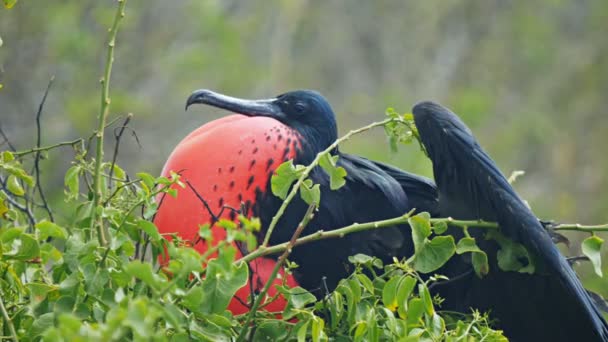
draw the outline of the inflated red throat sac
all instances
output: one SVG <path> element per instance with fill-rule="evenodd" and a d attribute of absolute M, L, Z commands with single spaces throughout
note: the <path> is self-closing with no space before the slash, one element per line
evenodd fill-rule
<path fill-rule="evenodd" d="M 182 182 L 188 182 L 190 186 L 185 188 L 175 187 L 178 191 L 178 197 L 164 196 L 154 221 L 161 234 L 176 234 L 184 240 L 191 243 L 198 252 L 203 253 L 210 247 L 205 242 L 198 239 L 199 225 L 213 222 L 213 218 L 236 220 L 235 211 L 228 208 L 243 208 L 245 216 L 252 216 L 256 198 L 262 191 L 266 191 L 272 172 L 283 162 L 292 158 L 297 148 L 294 130 L 274 119 L 266 117 L 249 117 L 242 115 L 232 115 L 208 123 L 193 131 L 176 146 L 163 168 L 162 175 L 169 176 L 171 171 L 180 173 Z M 250 268 L 252 284 L 248 284 L 238 291 L 228 308 L 233 314 L 240 314 L 248 311 L 248 298 L 251 291 L 261 291 L 276 263 L 274 259 L 266 258 L 258 258 L 250 263 Z M 284 298 L 280 296 L 264 308 L 270 311 L 281 311 L 286 303 Z M 225 230 L 216 226 L 212 226 L 213 245 L 226 238 Z M 286 280 L 288 287 L 298 286 L 292 276 L 288 275 Z M 276 296 L 276 290 L 273 285 L 267 294 L 271 297 Z M 273 283 L 280 285 L 285 280 L 277 278 Z M 209 205 L 208 209 L 198 195 Z M 239 250 L 236 257 L 243 256 Z M 281 270 L 281 278 L 286 277 Z"/>

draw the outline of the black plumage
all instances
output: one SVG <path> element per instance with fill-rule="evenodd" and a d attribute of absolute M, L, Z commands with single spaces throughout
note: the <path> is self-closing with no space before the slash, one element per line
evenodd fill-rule
<path fill-rule="evenodd" d="M 472 307 L 491 311 L 508 336 L 518 341 L 606 341 L 608 337 L 608 326 L 568 263 L 553 243 L 551 237 L 528 207 L 518 196 L 492 160 L 476 141 L 468 127 L 453 113 L 439 105 L 425 101 L 413 107 L 413 114 L 423 143 L 433 163 L 434 176 L 438 187 L 440 214 L 461 219 L 479 219 L 498 222 L 502 233 L 513 240 L 522 244 L 533 254 L 538 266 L 534 274 L 498 271 L 495 257 L 496 245 L 490 241 L 483 243 L 483 249 L 490 251 L 491 269 L 490 275 L 482 279 L 472 275 L 451 284 L 442 293 L 447 299 L 445 305 L 447 309 L 465 311 Z M 452 264 L 453 270 L 464 266 Z"/>
<path fill-rule="evenodd" d="M 471 308 L 490 310 L 508 336 L 521 341 L 606 341 L 608 334 L 606 324 L 566 261 L 553 244 L 549 235 L 517 195 L 486 153 L 480 148 L 469 130 L 453 113 L 433 103 L 422 103 L 414 107 L 414 116 L 423 142 L 432 160 L 439 192 L 432 181 L 389 166 L 335 150 L 334 154 L 339 156 L 338 164 L 347 170 L 346 185 L 335 191 L 330 190 L 328 175 L 318 166 L 309 174 L 313 182 L 321 185 L 321 201 L 318 212 L 302 234 L 306 235 L 321 229 L 330 230 L 358 222 L 366 222 L 396 217 L 413 209 L 430 212 L 432 216 L 450 216 L 460 219 L 481 219 L 498 222 L 504 234 L 522 244 L 538 257 L 542 266 L 534 275 L 499 271 L 495 256 L 497 247 L 493 241 L 484 241 L 477 230 L 479 246 L 488 251 L 491 273 L 481 280 L 473 273 L 466 257 L 453 257 L 439 272 L 458 279 L 433 288 L 447 299 L 442 309 L 469 312 Z M 294 164 L 309 164 L 319 152 L 329 147 L 337 138 L 335 115 L 326 99 L 315 91 L 295 91 L 267 100 L 242 100 L 200 89 L 188 98 L 188 104 L 203 103 L 251 116 L 272 117 L 293 129 L 292 137 L 299 142 Z M 359 253 L 373 255 L 388 263 L 395 257 L 411 256 L 414 250 L 409 227 L 403 225 L 356 233 L 337 239 L 319 241 L 295 248 L 289 258 L 299 265 L 294 275 L 302 287 L 321 295 L 334 286 L 351 272 L 347 257 Z M 287 208 L 271 238 L 271 244 L 289 241 L 308 206 L 298 197 Z M 266 228 L 282 202 L 268 188 L 257 195 L 254 211 Z"/>

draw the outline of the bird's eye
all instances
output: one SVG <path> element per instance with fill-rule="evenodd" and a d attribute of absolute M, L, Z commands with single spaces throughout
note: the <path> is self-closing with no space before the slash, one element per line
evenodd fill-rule
<path fill-rule="evenodd" d="M 306 107 L 303 103 L 299 102 L 295 104 L 294 108 L 296 112 L 296 113 L 301 114 L 305 112 Z"/>

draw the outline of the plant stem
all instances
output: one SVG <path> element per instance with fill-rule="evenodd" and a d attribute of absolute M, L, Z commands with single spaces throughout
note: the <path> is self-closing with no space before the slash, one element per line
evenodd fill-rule
<path fill-rule="evenodd" d="M 10 331 L 12 340 L 16 342 L 20 341 L 19 340 L 13 323 L 6 309 L 2 300 L 2 297 L 4 297 L 3 293 L 1 297 L 0 295 L 0 310 L 5 321 Z"/>
<path fill-rule="evenodd" d="M 559 231 L 577 231 L 590 233 L 595 232 L 604 232 L 608 231 L 608 224 L 596 225 L 583 225 L 576 223 L 578 224 L 559 224 L 551 228 L 552 230 Z"/>
<path fill-rule="evenodd" d="M 300 187 L 312 170 L 316 167 L 323 156 L 332 152 L 338 145 L 347 140 L 354 135 L 371 129 L 379 126 L 383 126 L 390 122 L 394 121 L 397 119 L 390 118 L 379 122 L 375 122 L 364 127 L 350 131 L 345 135 L 337 140 L 324 150 L 318 153 L 313 161 L 305 168 L 288 195 L 283 202 L 281 206 L 273 217 L 263 241 L 262 245 L 259 247 L 267 247 L 272 233 L 287 207 L 297 193 Z"/>
<path fill-rule="evenodd" d="M 414 209 L 406 214 L 398 217 L 389 219 L 365 223 L 355 223 L 345 227 L 329 231 L 320 230 L 316 232 L 297 239 L 291 245 L 291 241 L 264 248 L 261 247 L 249 254 L 236 261 L 235 263 L 242 262 L 248 262 L 263 256 L 275 254 L 286 250 L 292 247 L 301 245 L 319 240 L 333 238 L 341 238 L 349 234 L 372 229 L 382 228 L 407 223 L 408 219 L 414 214 Z"/>
<path fill-rule="evenodd" d="M 126 4 L 126 0 L 118 0 L 118 5 L 113 24 L 109 32 L 109 39 L 105 67 L 105 72 L 101 82 L 102 86 L 101 97 L 101 105 L 98 128 L 96 135 L 97 139 L 94 176 L 93 208 L 91 220 L 92 231 L 96 229 L 100 245 L 105 246 L 108 244 L 109 233 L 101 218 L 97 213 L 97 207 L 101 204 L 102 194 L 102 173 L 101 171 L 103 158 L 104 130 L 110 106 L 109 87 L 113 61 L 114 61 L 114 53 L 116 38 L 120 21 L 124 16 L 124 11 Z"/>
<path fill-rule="evenodd" d="M 292 246 L 297 246 L 324 239 L 337 238 L 341 238 L 349 234 L 362 231 L 393 226 L 407 223 L 409 218 L 413 215 L 414 209 L 405 215 L 389 219 L 365 223 L 355 223 L 344 227 L 329 231 L 320 230 L 316 232 L 297 239 Z M 430 224 L 443 223 L 463 228 L 473 228 L 496 229 L 500 226 L 496 223 L 479 220 L 457 220 L 450 217 L 446 218 L 430 218 Z M 286 250 L 289 246 L 290 242 L 286 242 L 269 247 L 262 247 L 243 257 L 234 262 L 249 262 L 259 257 L 276 254 Z M 587 233 L 608 231 L 608 224 L 598 225 L 564 224 L 560 224 L 549 229 L 557 230 L 578 231 Z"/>
<path fill-rule="evenodd" d="M 74 140 L 70 141 L 61 142 L 56 144 L 42 147 L 33 148 L 28 150 L 12 152 L 14 156 L 22 156 L 34 153 L 43 152 L 41 151 L 46 151 L 63 146 L 73 146 L 82 142 L 83 141 L 82 137 Z"/>
<path fill-rule="evenodd" d="M 290 240 L 287 244 L 282 255 L 279 258 L 270 276 L 261 292 L 256 298 L 250 309 L 250 311 L 244 324 L 237 338 L 237 342 L 244 340 L 248 330 L 248 327 L 255 317 L 255 315 L 262 301 L 265 297 L 272 284 L 276 278 L 280 269 L 294 247 L 299 236 L 314 216 L 314 211 L 317 207 L 315 203 L 312 203 L 308 208 L 302 220 L 296 229 Z"/>

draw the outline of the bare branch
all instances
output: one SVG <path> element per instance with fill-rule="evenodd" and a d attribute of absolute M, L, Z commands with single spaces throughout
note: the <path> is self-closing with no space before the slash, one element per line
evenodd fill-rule
<path fill-rule="evenodd" d="M 39 164 L 41 157 L 41 151 L 39 150 L 35 153 L 34 164 L 34 173 L 36 181 L 36 189 L 37 189 L 43 204 L 43 207 L 47 213 L 50 221 L 54 222 L 54 218 L 43 191 L 42 186 L 40 180 L 40 169 Z M 51 87 L 54 81 L 54 75 L 50 79 L 41 101 L 39 105 L 38 110 L 36 114 L 36 126 L 37 134 L 36 147 L 38 150 L 41 146 L 41 117 L 43 110 L 44 105 Z"/>

